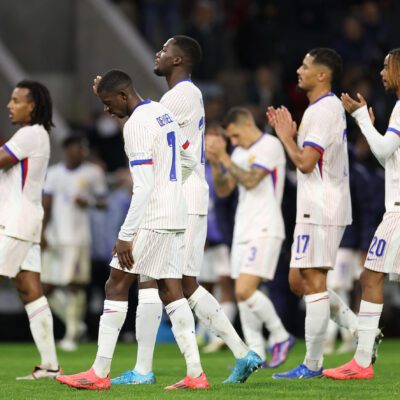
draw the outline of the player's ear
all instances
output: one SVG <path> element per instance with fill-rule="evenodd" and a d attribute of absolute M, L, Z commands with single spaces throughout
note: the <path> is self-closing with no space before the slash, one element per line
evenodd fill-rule
<path fill-rule="evenodd" d="M 177 56 L 173 58 L 173 65 L 180 65 L 182 62 L 182 58 L 181 56 Z"/>

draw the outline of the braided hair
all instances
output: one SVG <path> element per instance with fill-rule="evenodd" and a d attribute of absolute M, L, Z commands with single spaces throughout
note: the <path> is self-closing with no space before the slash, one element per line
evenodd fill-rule
<path fill-rule="evenodd" d="M 43 125 L 45 129 L 49 132 L 51 128 L 55 126 L 52 120 L 52 100 L 49 92 L 47 88 L 42 84 L 38 82 L 28 80 L 24 80 L 19 82 L 16 86 L 18 88 L 24 88 L 30 90 L 28 95 L 35 105 L 31 115 L 30 125 L 38 124 Z"/>

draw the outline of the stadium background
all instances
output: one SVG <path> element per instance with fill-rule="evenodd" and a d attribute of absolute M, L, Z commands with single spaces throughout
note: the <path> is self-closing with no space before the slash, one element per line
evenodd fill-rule
<path fill-rule="evenodd" d="M 218 121 L 231 105 L 244 105 L 251 108 L 260 127 L 265 129 L 264 112 L 268 105 L 287 105 L 298 121 L 307 105 L 306 97 L 296 90 L 296 71 L 305 53 L 311 48 L 325 46 L 335 48 L 344 58 L 344 72 L 337 91 L 362 92 L 375 109 L 377 129 L 383 131 L 395 98 L 384 94 L 379 75 L 384 57 L 389 49 L 399 46 L 400 28 L 400 2 L 395 0 L 368 1 L 308 0 L 297 1 L 227 0 L 204 1 L 164 0 L 61 0 L 56 2 L 49 0 L 0 1 L 0 144 L 7 140 L 13 132 L 5 105 L 13 85 L 24 76 L 43 81 L 50 88 L 56 108 L 56 128 L 52 133 L 53 150 L 52 163 L 61 159 L 59 143 L 65 135 L 78 130 L 87 136 L 92 150 L 91 158 L 107 170 L 112 197 L 127 183 L 116 171 L 126 165 L 122 142 L 115 122 L 102 114 L 102 109 L 91 92 L 92 77 L 114 67 L 129 71 L 141 96 L 157 100 L 167 88 L 165 82 L 152 74 L 154 54 L 170 36 L 180 33 L 196 37 L 203 49 L 203 61 L 192 77 L 203 91 L 207 123 Z M 283 208 L 287 226 L 288 240 L 281 258 L 276 280 L 269 285 L 269 291 L 287 328 L 297 336 L 303 335 L 304 315 L 301 304 L 289 291 L 287 281 L 288 258 L 295 213 L 295 186 L 291 177 L 293 171 L 289 169 Z M 99 212 L 93 214 L 93 281 L 88 289 L 89 307 L 86 320 L 89 326 L 89 339 L 95 339 L 102 303 L 102 287 L 108 273 L 107 260 L 117 229 Z M 10 282 L 0 284 L 0 325 L 8 328 L 0 330 L 0 340 L 31 340 L 26 317 Z M 354 125 L 349 123 L 348 136 L 358 158 L 372 173 L 376 202 L 374 211 L 378 223 L 384 211 L 384 188 L 383 171 L 375 161 Z M 385 306 L 382 322 L 387 336 L 400 336 L 400 290 L 398 285 L 388 284 L 385 293 Z M 127 318 L 126 338 L 130 337 L 134 319 Z M 62 328 L 56 319 L 56 338 L 61 336 Z M 131 313 L 136 307 L 132 301 Z M 110 207 L 109 214 L 116 210 Z"/>

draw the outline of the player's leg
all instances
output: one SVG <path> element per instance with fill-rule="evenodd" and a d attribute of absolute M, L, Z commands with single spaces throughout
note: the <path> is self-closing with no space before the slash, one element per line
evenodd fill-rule
<path fill-rule="evenodd" d="M 357 317 L 355 314 L 335 291 L 331 289 L 328 289 L 329 294 L 330 314 L 330 319 L 341 327 L 347 329 L 353 336 L 357 336 Z M 291 268 L 289 272 L 289 284 L 292 292 L 303 299 L 306 291 L 306 283 L 302 277 L 298 268 Z"/>
<path fill-rule="evenodd" d="M 91 369 L 81 373 L 73 375 L 62 375 L 56 378 L 60 382 L 76 388 L 95 390 L 104 390 L 110 388 L 110 373 L 112 360 L 119 334 L 125 320 L 127 314 L 129 289 L 137 277 L 132 273 L 128 273 L 120 269 L 119 265 L 113 264 L 115 266 L 111 268 L 110 275 L 105 285 L 105 297 L 103 313 L 100 319 L 98 338 L 98 347 L 96 357 Z"/>
<path fill-rule="evenodd" d="M 39 366 L 35 368 L 31 375 L 21 378 L 25 379 L 55 378 L 60 372 L 55 346 L 53 328 L 53 319 L 46 297 L 43 296 L 40 280 L 40 274 L 37 272 L 23 270 L 13 279 L 20 298 L 23 303 L 29 319 L 29 324 L 33 339 L 41 357 L 41 362 Z"/>
<path fill-rule="evenodd" d="M 66 330 L 63 338 L 58 344 L 59 348 L 65 351 L 76 351 L 79 337 L 79 333 L 82 328 L 83 321 L 82 321 L 86 308 L 86 295 L 84 291 L 84 287 L 90 280 L 90 263 L 89 248 L 78 246 L 59 246 L 57 249 L 58 262 L 53 265 L 58 271 L 53 271 L 53 279 L 57 281 L 65 295 L 65 326 Z M 55 297 L 50 303 L 54 304 Z"/>
<path fill-rule="evenodd" d="M 200 357 L 195 335 L 195 321 L 187 300 L 183 295 L 182 286 L 182 281 L 179 279 L 171 279 L 162 279 L 158 281 L 159 293 L 171 322 L 173 334 L 186 363 L 187 374 L 184 379 L 173 385 L 164 388 L 169 390 L 185 388 L 200 389 L 210 388 L 201 364 Z"/>
<path fill-rule="evenodd" d="M 249 351 L 247 347 L 236 332 L 228 318 L 223 311 L 219 303 L 212 294 L 208 292 L 205 288 L 199 285 L 197 281 L 203 262 L 204 251 L 207 229 L 207 221 L 206 216 L 194 215 L 189 215 L 188 227 L 185 233 L 185 264 L 182 282 L 183 292 L 188 301 L 189 305 L 201 323 L 209 329 L 214 334 L 222 339 L 230 349 L 236 359 L 241 359 L 245 357 Z"/>
<path fill-rule="evenodd" d="M 111 380 L 111 384 L 151 384 L 155 383 L 155 376 L 153 372 L 153 358 L 157 335 L 162 316 L 163 306 L 159 295 L 157 281 L 149 278 L 150 280 L 141 276 L 138 285 L 139 289 L 138 294 L 138 306 L 136 312 L 136 324 L 137 356 L 135 365 L 133 369 L 126 371 L 119 376 Z"/>
<path fill-rule="evenodd" d="M 48 246 L 42 253 L 42 259 L 41 280 L 44 294 L 48 300 L 51 310 L 60 320 L 65 326 L 66 322 L 66 314 L 67 294 L 62 286 L 60 287 L 61 278 L 63 269 L 61 264 L 61 260 L 59 247 Z"/>
<path fill-rule="evenodd" d="M 36 367 L 32 373 L 21 379 L 30 379 L 55 378 L 60 372 L 55 348 L 53 330 L 53 319 L 46 299 L 43 295 L 40 279 L 41 262 L 40 247 L 39 245 L 4 236 L 0 236 L 0 275 L 5 275 L 14 278 L 15 285 L 29 318 L 31 332 L 35 343 L 41 357 L 41 362 L 40 366 Z"/>

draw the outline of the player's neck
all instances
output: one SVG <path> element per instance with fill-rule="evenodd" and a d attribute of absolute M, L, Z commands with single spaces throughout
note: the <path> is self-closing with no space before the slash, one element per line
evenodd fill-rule
<path fill-rule="evenodd" d="M 326 86 L 322 87 L 317 87 L 307 92 L 307 96 L 310 104 L 314 103 L 316 101 L 320 98 L 326 95 L 331 92 L 331 87 L 329 86 Z"/>
<path fill-rule="evenodd" d="M 166 78 L 169 89 L 172 89 L 175 85 L 181 81 L 191 79 L 191 74 L 185 71 L 175 71 L 168 76 L 166 76 Z"/>
<path fill-rule="evenodd" d="M 248 137 L 248 143 L 244 144 L 246 145 L 245 149 L 249 148 L 260 139 L 263 134 L 263 132 L 257 128 L 253 129 Z"/>

